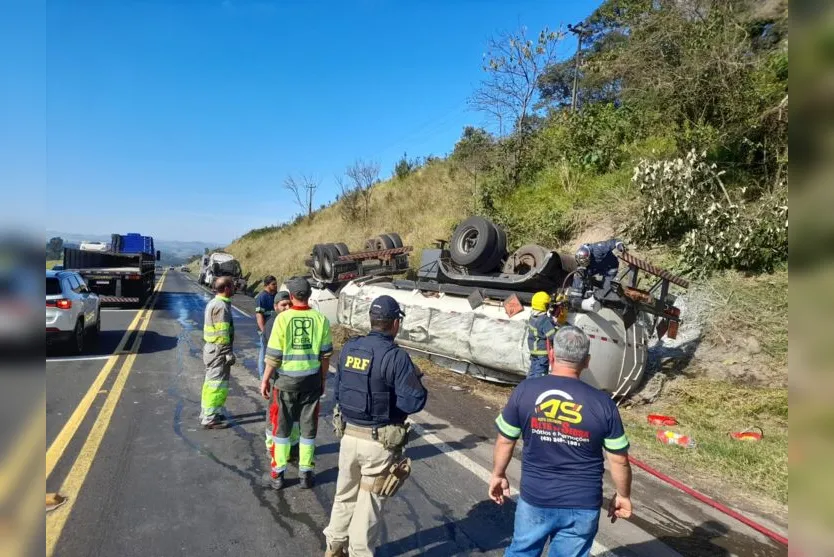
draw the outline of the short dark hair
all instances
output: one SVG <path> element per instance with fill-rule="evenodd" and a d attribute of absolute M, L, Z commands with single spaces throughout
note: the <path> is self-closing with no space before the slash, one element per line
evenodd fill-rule
<path fill-rule="evenodd" d="M 388 333 L 392 332 L 394 327 L 395 319 L 370 318 L 370 322 L 372 331 L 377 332 Z"/>
<path fill-rule="evenodd" d="M 304 303 L 308 302 L 309 299 L 311 295 L 310 293 L 295 292 L 297 293 L 291 293 L 291 297 L 299 301 L 300 302 Z"/>
<path fill-rule="evenodd" d="M 264 286 L 267 286 L 273 283 L 276 283 L 277 281 L 276 277 L 272 275 L 269 275 L 264 278 Z"/>

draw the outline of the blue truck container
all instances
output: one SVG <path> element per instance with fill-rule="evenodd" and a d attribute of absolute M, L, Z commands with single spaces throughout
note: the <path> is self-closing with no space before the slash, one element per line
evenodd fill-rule
<path fill-rule="evenodd" d="M 112 251 L 119 253 L 138 253 L 155 254 L 153 238 L 149 236 L 144 236 L 137 233 L 129 233 L 124 235 L 116 234 L 112 235 Z"/>

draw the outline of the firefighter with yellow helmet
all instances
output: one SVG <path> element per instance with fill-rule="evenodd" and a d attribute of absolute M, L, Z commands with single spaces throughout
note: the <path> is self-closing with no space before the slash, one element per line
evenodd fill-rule
<path fill-rule="evenodd" d="M 552 301 L 551 296 L 543 291 L 539 291 L 532 297 L 531 314 L 528 323 L 528 348 L 530 352 L 530 368 L 527 377 L 534 377 L 547 375 L 549 371 L 549 364 L 547 348 L 547 344 L 556 332 L 556 323 L 548 311 L 550 305 Z"/>

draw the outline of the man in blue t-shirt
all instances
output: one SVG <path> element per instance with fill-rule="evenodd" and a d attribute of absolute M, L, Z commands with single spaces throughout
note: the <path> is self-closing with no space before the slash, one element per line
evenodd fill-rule
<path fill-rule="evenodd" d="M 264 278 L 264 290 L 256 297 L 255 315 L 259 341 L 259 354 L 257 363 L 259 375 L 259 378 L 263 378 L 265 367 L 265 354 L 268 337 L 264 338 L 264 329 L 269 318 L 274 312 L 274 299 L 278 289 L 277 279 L 274 276 L 270 275 Z"/>
<path fill-rule="evenodd" d="M 550 374 L 534 381 L 524 381 L 513 391 L 507 404 L 496 420 L 499 434 L 496 441 L 494 467 L 489 489 L 489 498 L 501 505 L 509 494 L 509 484 L 505 474 L 517 440 L 523 437 L 522 470 L 520 492 L 516 511 L 513 538 L 505 556 L 539 556 L 550 537 L 550 555 L 588 557 L 597 532 L 601 505 L 605 450 L 616 492 L 607 512 L 613 520 L 630 517 L 632 509 L 630 498 L 631 472 L 627 454 L 629 443 L 616 405 L 606 393 L 580 381 L 579 374 L 588 366 L 590 341 L 583 331 L 574 326 L 564 326 L 557 331 L 549 348 Z"/>

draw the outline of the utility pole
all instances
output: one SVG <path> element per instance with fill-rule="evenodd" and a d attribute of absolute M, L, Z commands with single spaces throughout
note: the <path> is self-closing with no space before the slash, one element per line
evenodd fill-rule
<path fill-rule="evenodd" d="M 583 35 L 587 32 L 586 31 L 581 22 L 579 25 L 575 26 L 568 24 L 568 30 L 577 35 L 578 40 L 575 58 L 575 63 L 573 83 L 572 91 L 571 112 L 576 112 L 578 80 L 578 72 Z"/>

